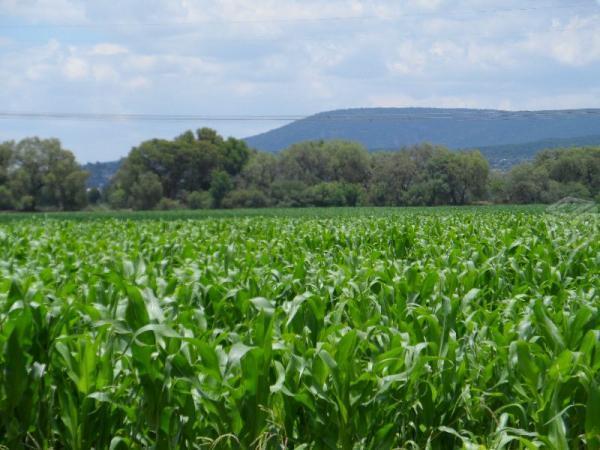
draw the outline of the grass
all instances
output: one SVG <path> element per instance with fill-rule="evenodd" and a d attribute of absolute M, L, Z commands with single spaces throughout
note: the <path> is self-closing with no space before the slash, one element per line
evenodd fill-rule
<path fill-rule="evenodd" d="M 600 448 L 600 311 L 598 307 L 600 224 L 594 215 L 574 217 L 543 214 L 543 207 L 269 210 L 147 213 L 16 215 L 1 216 L 0 235 L 0 443 L 11 448 L 112 448 L 382 449 L 403 448 Z"/>

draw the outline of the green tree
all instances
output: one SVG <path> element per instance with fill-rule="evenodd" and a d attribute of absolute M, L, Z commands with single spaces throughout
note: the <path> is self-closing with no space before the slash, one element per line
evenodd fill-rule
<path fill-rule="evenodd" d="M 278 178 L 284 180 L 301 182 L 309 186 L 322 182 L 333 181 L 334 178 L 333 173 L 331 155 L 323 151 L 324 141 L 308 141 L 295 144 L 281 153 L 279 159 Z"/>
<path fill-rule="evenodd" d="M 409 152 L 404 151 L 375 153 L 372 157 L 372 175 L 369 190 L 369 195 L 372 203 L 381 206 L 397 206 L 407 204 L 408 200 L 407 194 L 412 184 L 416 182 L 418 173 L 416 164 Z"/>
<path fill-rule="evenodd" d="M 210 192 L 214 200 L 214 204 L 217 208 L 221 207 L 222 201 L 229 191 L 233 190 L 233 184 L 231 179 L 228 173 L 221 170 L 219 170 L 212 173 L 212 177 L 210 187 Z"/>
<path fill-rule="evenodd" d="M 40 206 L 56 207 L 60 209 L 78 209 L 86 205 L 86 182 L 88 174 L 80 168 L 74 156 L 70 151 L 63 149 L 58 139 L 41 139 L 37 138 L 26 138 L 15 145 L 14 156 L 9 175 L 9 183 L 14 196 L 19 200 L 23 209 L 32 210 Z"/>
<path fill-rule="evenodd" d="M 12 193 L 6 185 L 0 185 L 0 210 L 11 210 L 15 208 L 15 202 Z"/>
<path fill-rule="evenodd" d="M 213 203 L 213 199 L 211 194 L 207 191 L 195 191 L 188 194 L 186 198 L 186 202 L 187 206 L 191 209 L 208 209 L 212 207 Z"/>
<path fill-rule="evenodd" d="M 247 145 L 244 141 L 232 138 L 229 138 L 219 146 L 221 156 L 221 164 L 223 169 L 233 176 L 239 174 L 249 159 L 251 153 Z"/>
<path fill-rule="evenodd" d="M 547 170 L 543 167 L 537 167 L 531 163 L 525 163 L 516 166 L 509 172 L 507 184 L 507 197 L 509 202 L 514 203 L 534 203 L 542 201 L 542 192 L 546 190 L 549 177 Z"/>
<path fill-rule="evenodd" d="M 42 191 L 45 202 L 54 205 L 58 205 L 59 209 L 70 210 L 80 209 L 87 204 L 86 183 L 89 174 L 81 170 L 72 153 L 61 149 L 59 141 L 52 141 L 47 145 L 46 150 L 43 154 L 42 163 L 45 168 L 45 174 L 43 177 L 43 187 Z"/>
<path fill-rule="evenodd" d="M 163 194 L 163 188 L 159 178 L 156 174 L 149 172 L 140 175 L 138 180 L 132 185 L 129 199 L 129 203 L 132 208 L 139 210 L 149 210 L 154 208 L 162 198 Z"/>
<path fill-rule="evenodd" d="M 225 140 L 213 130 L 204 127 L 195 133 L 188 131 L 172 140 L 156 139 L 144 142 L 132 149 L 120 168 L 112 183 L 115 188 L 122 189 L 126 197 L 139 197 L 139 193 L 134 192 L 136 184 L 144 174 L 150 173 L 156 175 L 162 187 L 162 196 L 174 200 L 185 200 L 187 192 L 204 191 L 211 188 L 214 171 L 222 171 L 231 176 L 237 176 L 248 160 L 250 151 L 244 142 L 232 138 Z"/>
<path fill-rule="evenodd" d="M 6 185 L 8 183 L 9 175 L 9 171 L 11 166 L 13 162 L 14 154 L 14 150 L 15 144 L 11 141 L 8 142 L 0 143 L 0 186 Z"/>
<path fill-rule="evenodd" d="M 108 203 L 111 208 L 118 209 L 122 209 L 127 208 L 127 194 L 124 189 L 117 187 L 118 188 L 112 187 L 107 191 L 107 195 Z"/>
<path fill-rule="evenodd" d="M 322 151 L 329 156 L 331 174 L 334 181 L 367 185 L 371 174 L 370 165 L 370 156 L 364 146 L 356 142 L 342 141 L 335 140 L 325 142 L 322 147 Z"/>
<path fill-rule="evenodd" d="M 255 151 L 251 155 L 241 171 L 239 177 L 239 181 L 240 187 L 248 189 L 256 189 L 260 190 L 264 193 L 269 193 L 272 185 L 277 175 L 277 168 L 278 160 L 275 155 L 268 153 Z"/>

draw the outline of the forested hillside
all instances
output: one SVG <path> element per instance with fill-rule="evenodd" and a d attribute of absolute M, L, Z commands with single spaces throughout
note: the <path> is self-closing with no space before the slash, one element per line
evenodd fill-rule
<path fill-rule="evenodd" d="M 258 135 L 245 139 L 249 146 L 264 151 L 278 151 L 300 141 L 326 139 L 345 139 L 359 142 L 369 150 L 389 150 L 426 142 L 447 146 L 452 149 L 481 147 L 528 143 L 548 139 L 578 138 L 584 136 L 598 135 L 600 130 L 600 110 L 518 111 L 422 108 L 362 108 L 323 112 Z"/>

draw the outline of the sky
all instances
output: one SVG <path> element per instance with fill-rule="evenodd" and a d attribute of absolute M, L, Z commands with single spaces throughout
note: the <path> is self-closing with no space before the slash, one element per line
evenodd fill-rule
<path fill-rule="evenodd" d="M 0 0 L 0 141 L 17 140 L 27 136 L 56 137 L 83 162 L 113 160 L 126 155 L 133 146 L 153 137 L 173 138 L 188 129 L 210 126 L 224 135 L 242 138 L 286 124 L 279 120 L 206 120 L 216 117 L 306 115 L 333 109 L 360 107 L 462 107 L 525 110 L 600 107 L 600 0 L 343 0 L 121 0 L 113 3 L 100 0 Z M 161 114 L 162 120 L 92 120 L 2 116 L 3 113 Z M 173 115 L 209 116 L 201 120 L 167 120 Z"/>

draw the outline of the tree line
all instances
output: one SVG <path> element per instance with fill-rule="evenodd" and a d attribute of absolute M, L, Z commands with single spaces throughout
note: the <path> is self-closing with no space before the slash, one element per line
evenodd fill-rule
<path fill-rule="evenodd" d="M 154 139 L 142 143 L 130 151 L 109 186 L 102 190 L 85 188 L 87 173 L 80 168 L 71 152 L 62 148 L 58 140 L 31 138 L 16 143 L 8 142 L 0 145 L 0 209 L 80 209 L 89 204 L 105 204 L 114 209 L 135 209 L 139 210 L 189 208 L 193 209 L 250 207 L 463 205 L 482 202 L 505 203 L 550 203 L 567 196 L 600 200 L 600 147 L 545 150 L 539 153 L 533 161 L 517 165 L 507 172 L 491 171 L 488 163 L 478 150 L 457 152 L 438 145 L 422 144 L 391 152 L 369 152 L 359 143 L 339 140 L 300 142 L 277 154 L 252 150 L 241 140 L 222 137 L 213 129 L 203 128 L 195 132 L 188 131 L 172 140 Z"/>
<path fill-rule="evenodd" d="M 56 139 L 40 139 L 36 137 L 23 139 L 19 143 L 12 141 L 0 143 L 0 210 L 12 210 L 33 211 L 41 209 L 75 210 L 82 209 L 88 203 L 86 188 L 87 172 L 83 171 L 77 162 L 73 153 L 62 148 L 60 141 Z"/>

